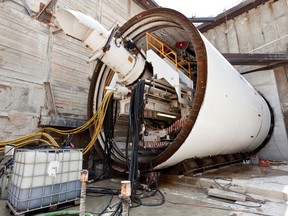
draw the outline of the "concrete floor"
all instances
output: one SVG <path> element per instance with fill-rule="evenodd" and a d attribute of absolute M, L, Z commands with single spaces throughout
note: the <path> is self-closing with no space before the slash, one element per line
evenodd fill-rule
<path fill-rule="evenodd" d="M 223 215 L 235 216 L 258 215 L 281 216 L 288 216 L 287 199 L 288 189 L 288 165 L 264 167 L 248 165 L 237 165 L 230 167 L 208 172 L 194 177 L 176 176 L 163 176 L 161 183 L 160 188 L 165 197 L 165 202 L 163 205 L 154 207 L 141 206 L 130 210 L 130 216 L 152 215 L 156 216 L 165 215 L 169 216 L 180 215 L 222 216 Z M 253 197 L 252 201 L 248 201 L 242 202 L 223 199 L 207 196 L 207 192 L 211 187 L 228 186 L 227 179 L 229 179 L 229 185 L 231 190 L 241 193 L 247 194 L 247 197 Z M 109 203 L 112 195 L 104 195 L 106 196 L 94 197 L 88 196 L 86 202 L 86 210 L 94 215 L 98 215 Z M 104 181 L 94 183 L 87 186 L 108 187 L 106 188 L 120 189 L 120 179 L 109 179 Z M 5 200 L 0 201 L 0 215 L 10 215 L 10 210 L 5 207 Z M 159 202 L 161 196 L 156 196 L 144 201 L 151 203 Z M 115 195 L 111 203 L 114 204 L 120 199 Z M 79 209 L 79 206 L 75 206 L 68 209 Z"/>

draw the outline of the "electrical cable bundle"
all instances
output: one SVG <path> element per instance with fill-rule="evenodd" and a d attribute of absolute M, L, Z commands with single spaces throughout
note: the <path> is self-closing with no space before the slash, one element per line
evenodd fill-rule
<path fill-rule="evenodd" d="M 0 141 L 0 151 L 4 151 L 5 149 L 5 145 L 10 144 L 16 145 L 15 146 L 15 148 L 19 148 L 30 144 L 35 143 L 41 142 L 54 147 L 59 147 L 58 143 L 55 140 L 51 135 L 42 131 L 38 131 L 38 132 L 33 133 L 26 136 L 21 137 L 13 140 L 4 141 Z M 43 137 L 47 139 L 48 140 L 37 138 L 35 137 Z"/>
<path fill-rule="evenodd" d="M 129 120 L 129 130 L 127 136 L 126 155 L 129 168 L 129 174 L 128 178 L 131 183 L 131 195 L 132 207 L 137 207 L 141 205 L 146 206 L 157 206 L 161 205 L 165 202 L 165 198 L 161 191 L 157 189 L 153 190 L 143 186 L 138 183 L 138 150 L 139 140 L 141 140 L 141 135 L 142 125 L 144 122 L 144 93 L 145 81 L 141 80 L 134 88 L 130 99 Z M 118 155 L 117 149 L 115 149 L 114 132 L 115 118 L 114 120 L 113 115 L 114 101 L 110 100 L 106 113 L 104 121 L 105 143 L 105 150 L 107 157 L 106 169 L 103 175 L 111 168 L 109 164 L 110 157 L 114 156 L 113 150 L 115 150 Z M 101 188 L 96 188 L 90 187 L 86 192 L 91 195 L 95 194 L 94 196 L 112 195 L 108 205 L 100 214 L 101 215 L 107 214 L 116 216 L 121 215 L 123 210 L 122 205 L 125 200 L 120 200 L 112 205 L 111 203 L 114 195 L 118 194 L 118 191 L 113 191 L 109 189 Z M 130 157 L 128 157 L 128 145 L 130 137 L 132 142 L 132 148 Z M 115 107 L 115 111 L 114 115 L 116 116 L 117 112 L 116 113 L 117 107 Z M 124 155 L 121 156 L 125 157 Z"/>
<path fill-rule="evenodd" d="M 94 144 L 97 139 L 103 124 L 106 113 L 106 111 L 113 94 L 112 92 L 105 94 L 104 98 L 96 112 L 85 124 L 77 128 L 69 130 L 61 130 L 50 127 L 47 127 L 40 130 L 31 134 L 16 139 L 5 141 L 0 141 L 0 151 L 5 151 L 5 145 L 10 144 L 14 144 L 16 148 L 19 148 L 33 143 L 37 143 L 41 142 L 54 147 L 59 148 L 60 146 L 50 134 L 46 133 L 48 131 L 54 132 L 58 134 L 64 135 L 68 135 L 68 139 L 70 135 L 81 133 L 93 125 L 94 127 L 94 132 L 90 141 L 83 151 L 83 154 L 85 154 L 92 148 Z M 47 139 L 37 138 L 43 137 Z"/>
<path fill-rule="evenodd" d="M 104 163 L 103 176 L 105 178 L 109 177 L 112 167 L 112 160 L 111 162 L 113 144 L 114 136 L 114 126 L 113 111 L 114 99 L 113 99 L 109 101 L 109 104 L 106 113 L 103 126 L 105 134 L 105 145 L 106 159 L 106 163 Z"/>
<path fill-rule="evenodd" d="M 109 103 L 113 95 L 113 92 L 109 92 L 111 93 L 107 93 L 104 98 L 97 110 L 97 112 L 93 115 L 96 116 L 94 120 L 94 131 L 91 140 L 88 145 L 87 145 L 83 151 L 83 154 L 85 154 L 92 148 L 98 137 L 101 129 L 103 125 L 104 120 Z"/>
<path fill-rule="evenodd" d="M 137 83 L 137 84 L 133 90 L 130 100 L 129 120 L 130 136 L 132 139 L 132 147 L 130 163 L 129 172 L 129 176 L 128 178 L 131 183 L 132 198 L 132 202 L 135 201 L 135 195 L 137 187 L 136 183 L 138 171 L 138 144 L 140 139 L 141 125 L 143 124 L 144 120 L 144 99 L 143 101 L 144 93 L 145 82 L 146 81 L 142 80 Z"/>

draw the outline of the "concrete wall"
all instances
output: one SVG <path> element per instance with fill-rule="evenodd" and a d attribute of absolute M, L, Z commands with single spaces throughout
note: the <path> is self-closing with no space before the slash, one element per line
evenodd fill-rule
<path fill-rule="evenodd" d="M 222 53 L 287 53 L 288 49 L 288 0 L 280 0 L 278 1 L 270 1 L 236 17 L 204 33 L 208 40 Z M 288 117 L 288 84 L 287 80 L 288 74 L 288 65 L 276 68 L 271 71 L 260 71 L 256 73 L 251 73 L 244 76 L 257 90 L 263 94 L 270 103 L 274 111 L 275 119 L 275 124 L 273 136 L 269 143 L 264 149 L 259 152 L 260 156 L 266 159 L 277 160 L 284 160 L 288 161 L 288 143 L 287 139 Z M 251 66 L 237 67 L 241 71 L 249 70 Z"/>
<path fill-rule="evenodd" d="M 37 20 L 35 16 L 30 17 L 22 4 L 21 0 L 13 1 L 0 1 L 0 114 L 0 140 L 22 136 L 38 129 L 39 125 L 70 126 L 77 126 L 86 120 L 87 96 L 89 85 L 89 77 L 92 73 L 94 65 L 85 63 L 89 54 L 80 42 L 64 35 L 64 33 Z M 127 19 L 143 10 L 143 9 L 131 0 L 58 0 L 55 8 L 68 8 L 80 11 L 93 17 L 99 20 L 105 27 L 109 29 L 116 24 L 123 24 Z M 41 3 L 47 4 L 48 0 L 26 0 L 32 11 L 37 14 L 40 10 L 39 7 Z"/>

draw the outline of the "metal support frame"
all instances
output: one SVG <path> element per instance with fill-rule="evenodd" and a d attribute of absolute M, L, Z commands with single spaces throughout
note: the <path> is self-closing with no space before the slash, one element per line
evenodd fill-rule
<path fill-rule="evenodd" d="M 288 63 L 288 54 L 270 53 L 244 53 L 222 53 L 223 56 L 233 65 L 266 65 L 278 63 Z"/>
<path fill-rule="evenodd" d="M 215 21 L 211 22 L 207 22 L 202 24 L 198 26 L 197 27 L 200 32 L 206 32 L 210 29 L 213 29 L 214 27 L 226 22 L 252 9 L 257 7 L 262 4 L 264 4 L 270 0 L 247 0 L 232 8 L 220 14 L 215 17 Z"/>
<path fill-rule="evenodd" d="M 50 0 L 50 1 L 38 14 L 36 18 L 36 19 L 45 23 L 49 23 L 51 19 L 54 15 L 52 11 L 53 11 L 53 8 L 57 2 L 57 0 Z"/>

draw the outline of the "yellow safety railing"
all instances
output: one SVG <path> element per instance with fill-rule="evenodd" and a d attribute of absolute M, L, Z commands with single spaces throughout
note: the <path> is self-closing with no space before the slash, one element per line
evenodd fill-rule
<path fill-rule="evenodd" d="M 190 62 L 183 60 L 179 61 L 177 54 L 174 50 L 165 44 L 160 40 L 156 37 L 148 32 L 146 32 L 146 46 L 147 50 L 151 47 L 155 49 L 158 53 L 159 54 L 167 59 L 175 66 L 175 70 L 178 71 L 178 68 L 180 68 L 184 70 L 191 79 L 190 66 Z M 186 66 L 186 67 L 184 66 L 185 64 Z"/>

